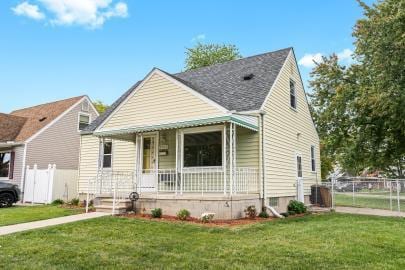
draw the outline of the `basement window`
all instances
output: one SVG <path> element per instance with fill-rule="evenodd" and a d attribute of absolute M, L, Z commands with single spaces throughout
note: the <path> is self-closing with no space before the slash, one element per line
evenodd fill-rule
<path fill-rule="evenodd" d="M 279 197 L 270 197 L 269 200 L 269 206 L 274 207 L 278 207 L 279 201 Z"/>

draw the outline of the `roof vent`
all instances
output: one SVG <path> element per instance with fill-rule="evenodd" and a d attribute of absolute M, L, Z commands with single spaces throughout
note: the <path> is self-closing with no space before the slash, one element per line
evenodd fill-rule
<path fill-rule="evenodd" d="M 250 80 L 255 76 L 253 75 L 255 74 L 251 73 L 249 74 L 248 74 L 244 76 L 243 75 L 243 80 L 248 81 L 246 80 Z"/>
<path fill-rule="evenodd" d="M 42 122 L 47 119 L 47 117 L 43 117 L 39 119 L 39 122 Z"/>

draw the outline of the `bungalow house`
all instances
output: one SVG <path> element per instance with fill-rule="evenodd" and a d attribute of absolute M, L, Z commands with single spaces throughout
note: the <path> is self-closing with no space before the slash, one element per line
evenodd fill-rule
<path fill-rule="evenodd" d="M 320 175 L 319 140 L 309 109 L 293 49 L 287 48 L 276 51 L 174 74 L 155 68 L 120 97 L 109 109 L 82 132 L 79 173 L 79 194 L 95 199 L 97 211 L 125 210 L 129 193 L 135 191 L 141 196 L 135 207 L 148 211 L 153 208 L 162 208 L 164 213 L 173 214 L 184 208 L 189 210 L 194 217 L 206 212 L 215 212 L 217 218 L 234 218 L 243 215 L 243 209 L 254 204 L 259 211 L 264 205 L 270 205 L 281 211 L 285 210 L 289 201 L 295 199 L 308 203 L 311 185 L 315 184 Z"/>
<path fill-rule="evenodd" d="M 0 180 L 4 181 L 8 181 L 17 185 L 24 191 L 27 166 L 41 170 L 46 170 L 50 164 L 55 165 L 58 170 L 69 170 L 74 175 L 77 182 L 77 172 L 79 160 L 80 136 L 80 131 L 90 124 L 90 122 L 98 117 L 98 113 L 94 108 L 90 100 L 87 96 L 80 96 L 21 109 L 13 111 L 9 114 L 0 113 Z M 77 193 L 77 185 L 75 185 L 74 192 Z M 39 177 L 36 181 L 40 181 Z M 38 184 L 36 188 L 40 188 Z"/>

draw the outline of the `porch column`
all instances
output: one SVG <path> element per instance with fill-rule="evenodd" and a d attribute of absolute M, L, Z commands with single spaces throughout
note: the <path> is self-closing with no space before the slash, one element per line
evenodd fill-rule
<path fill-rule="evenodd" d="M 230 131 L 229 129 L 230 137 L 230 141 L 229 148 L 230 146 L 229 153 L 229 163 L 230 187 L 230 195 L 231 195 L 235 193 L 234 189 L 235 177 L 236 157 L 236 153 L 235 150 L 236 146 L 235 143 L 236 139 L 235 132 L 235 125 L 234 123 L 230 123 Z"/>
<path fill-rule="evenodd" d="M 224 190 L 224 195 L 226 195 L 227 181 L 227 144 L 227 128 L 226 123 L 224 123 L 223 132 L 223 158 L 222 156 L 223 163 L 223 172 Z"/>
<path fill-rule="evenodd" d="M 141 171 L 142 155 L 141 157 L 142 147 L 142 134 L 136 134 L 136 166 L 135 171 L 137 186 L 137 190 L 140 195 L 141 192 Z"/>

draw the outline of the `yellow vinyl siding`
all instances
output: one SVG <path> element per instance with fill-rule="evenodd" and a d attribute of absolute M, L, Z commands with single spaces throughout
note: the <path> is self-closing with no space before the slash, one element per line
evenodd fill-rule
<path fill-rule="evenodd" d="M 176 130 L 167 130 L 159 132 L 160 139 L 159 137 L 159 145 L 167 145 L 168 147 L 168 155 L 166 156 L 160 156 L 158 157 L 159 169 L 175 169 L 176 167 Z"/>
<path fill-rule="evenodd" d="M 113 140 L 112 167 L 113 171 L 117 171 L 134 172 L 136 165 L 136 150 L 135 135 L 133 141 Z"/>
<path fill-rule="evenodd" d="M 188 120 L 205 117 L 204 118 L 217 116 L 223 114 L 220 110 L 206 101 L 196 96 L 160 75 L 155 73 L 118 109 L 104 125 L 102 129 L 136 126 L 151 125 L 155 124 Z"/>
<path fill-rule="evenodd" d="M 241 127 L 237 127 L 236 136 L 236 162 L 238 167 L 244 167 L 259 168 L 259 133 L 254 131 L 249 130 Z"/>
<path fill-rule="evenodd" d="M 264 154 L 266 185 L 266 197 L 296 196 L 296 154 L 300 153 L 302 157 L 302 164 L 305 196 L 310 193 L 310 186 L 316 182 L 316 176 L 320 180 L 320 169 L 319 142 L 316 130 L 313 125 L 304 91 L 293 54 L 290 54 L 280 74 L 264 107 L 266 113 L 264 116 Z M 290 107 L 290 88 L 289 84 L 290 78 L 295 82 L 297 106 L 296 111 Z M 316 155 L 316 163 L 317 173 L 311 172 L 311 145 L 315 145 Z M 297 140 L 297 133 L 301 134 Z"/>
<path fill-rule="evenodd" d="M 99 139 L 91 134 L 89 135 L 82 135 L 80 139 L 80 154 L 79 175 L 78 192 L 83 193 L 87 192 L 87 188 L 89 179 L 93 178 L 97 175 L 99 155 Z"/>

